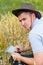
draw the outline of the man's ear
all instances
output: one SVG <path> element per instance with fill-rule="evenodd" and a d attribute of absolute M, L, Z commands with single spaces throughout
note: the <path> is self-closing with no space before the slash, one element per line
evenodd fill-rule
<path fill-rule="evenodd" d="M 32 23 L 34 21 L 36 17 L 35 14 L 36 13 L 32 13 L 31 17 L 32 15 Z"/>
<path fill-rule="evenodd" d="M 32 19 L 34 20 L 36 18 L 35 13 L 32 13 Z"/>
<path fill-rule="evenodd" d="M 35 18 L 36 17 L 34 12 L 33 14 L 32 12 L 32 18 Z"/>

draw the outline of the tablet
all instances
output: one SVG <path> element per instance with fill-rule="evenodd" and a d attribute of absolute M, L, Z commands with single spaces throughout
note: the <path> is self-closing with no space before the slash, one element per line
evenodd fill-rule
<path fill-rule="evenodd" d="M 12 53 L 13 52 L 17 52 L 16 46 L 15 48 L 13 45 L 11 45 L 8 47 L 7 48 L 5 52 Z"/>

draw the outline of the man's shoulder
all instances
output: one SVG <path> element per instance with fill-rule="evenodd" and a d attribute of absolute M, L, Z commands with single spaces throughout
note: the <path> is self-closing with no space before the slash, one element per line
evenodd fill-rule
<path fill-rule="evenodd" d="M 39 22 L 43 22 L 43 18 L 42 16 L 40 20 L 39 18 Z"/>
<path fill-rule="evenodd" d="M 41 20 L 43 20 L 43 17 L 41 17 Z"/>
<path fill-rule="evenodd" d="M 43 32 L 43 17 L 40 19 L 39 20 L 38 24 L 37 24 L 33 27 L 29 33 L 30 35 L 38 33 Z"/>

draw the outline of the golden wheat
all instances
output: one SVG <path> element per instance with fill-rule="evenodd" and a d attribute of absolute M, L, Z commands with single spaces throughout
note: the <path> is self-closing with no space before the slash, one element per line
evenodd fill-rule
<path fill-rule="evenodd" d="M 6 55 L 4 52 L 7 47 L 12 44 L 12 45 L 16 46 L 15 45 L 21 44 L 24 48 L 24 46 L 29 45 L 29 41 L 28 40 L 27 35 L 29 31 L 22 27 L 20 23 L 16 17 L 10 13 L 8 11 L 8 14 L 2 15 L 1 14 L 0 27 L 0 51 L 4 50 L 3 51 L 3 55 L 2 53 L 3 58 L 4 58 L 3 62 L 6 63 L 5 61 L 6 60 L 7 62 L 8 60 L 7 59 L 9 58 L 9 56 L 8 58 L 9 54 Z M 4 57 L 5 56 L 6 57 L 7 56 L 7 58 L 5 59 Z M 3 64 L 3 65 L 4 65 L 4 64 Z"/>

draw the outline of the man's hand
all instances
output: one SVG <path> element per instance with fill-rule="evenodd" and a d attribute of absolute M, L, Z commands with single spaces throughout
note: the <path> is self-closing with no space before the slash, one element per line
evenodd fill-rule
<path fill-rule="evenodd" d="M 18 53 L 22 51 L 23 51 L 23 47 L 20 45 L 16 46 L 15 46 L 17 50 Z"/>
<path fill-rule="evenodd" d="M 11 52 L 11 56 L 12 56 L 14 60 L 20 61 L 21 55 L 18 53 L 14 53 L 16 52 L 12 53 Z"/>
<path fill-rule="evenodd" d="M 27 51 L 27 50 L 31 49 L 31 46 L 28 45 L 23 48 L 21 45 L 17 45 L 19 46 L 15 46 L 17 50 L 17 52 Z"/>
<path fill-rule="evenodd" d="M 34 65 L 34 58 L 24 57 L 22 56 L 18 53 L 14 53 L 16 52 L 12 53 L 11 54 L 11 55 L 16 62 L 16 60 L 19 61 L 23 62 L 29 65 Z"/>

